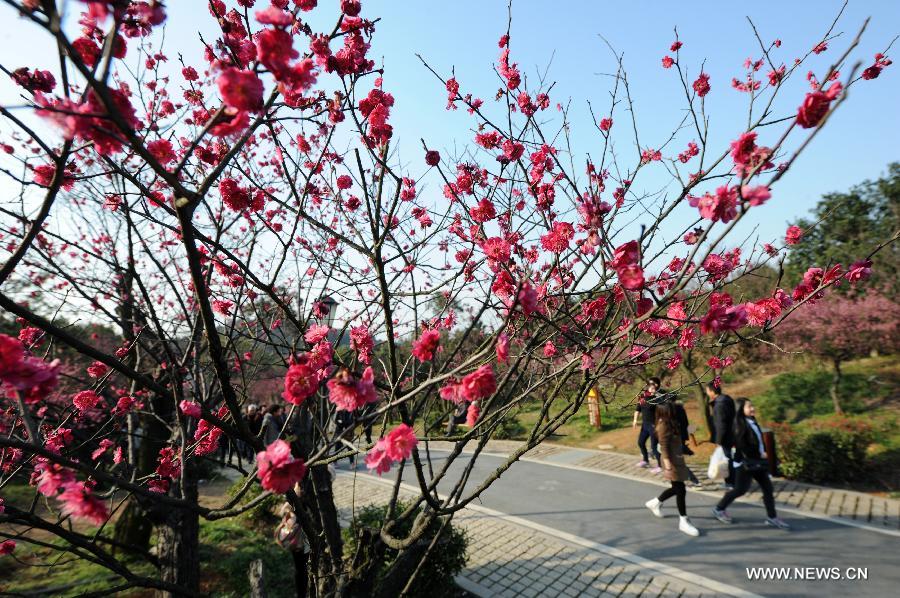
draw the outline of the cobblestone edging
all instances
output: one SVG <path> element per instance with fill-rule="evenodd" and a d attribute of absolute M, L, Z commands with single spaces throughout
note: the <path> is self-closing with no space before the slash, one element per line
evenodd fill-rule
<path fill-rule="evenodd" d="M 477 596 L 522 597 L 530 598 L 540 596 L 641 597 L 755 596 L 750 593 L 612 548 L 559 532 L 477 506 L 464 509 L 454 517 L 454 523 L 465 530 L 469 539 L 467 566 L 457 579 L 460 586 Z M 350 521 L 354 510 L 372 504 L 385 504 L 390 498 L 391 486 L 363 475 L 340 473 L 334 483 L 335 503 L 343 520 Z M 401 497 L 412 496 L 413 492 L 401 488 Z"/>
<path fill-rule="evenodd" d="M 900 530 L 900 500 L 877 496 L 855 491 L 824 487 L 775 477 L 773 481 L 776 501 L 780 506 L 790 508 L 816 516 L 835 518 L 850 524 L 862 525 L 894 531 Z M 553 464 L 574 466 L 663 484 L 662 478 L 648 469 L 635 467 L 635 456 L 609 451 L 573 448 L 560 445 L 543 443 L 526 453 L 523 459 Z M 486 452 L 508 455 L 521 444 L 514 441 L 489 441 Z M 702 483 L 696 490 L 718 491 L 718 485 L 707 478 L 704 465 L 688 464 Z M 743 502 L 760 503 L 761 495 L 755 485 L 753 490 L 739 500 Z M 451 443 L 431 442 L 431 448 L 448 448 Z"/>

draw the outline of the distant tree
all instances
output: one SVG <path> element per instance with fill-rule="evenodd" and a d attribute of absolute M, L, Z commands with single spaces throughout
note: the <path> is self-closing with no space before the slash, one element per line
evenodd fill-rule
<path fill-rule="evenodd" d="M 731 295 L 738 302 L 767 295 L 774 288 L 781 284 L 780 278 L 781 274 L 778 268 L 763 262 L 747 272 L 742 276 L 737 276 L 729 280 L 723 285 L 723 289 Z"/>
<path fill-rule="evenodd" d="M 791 248 L 785 269 L 791 282 L 797 282 L 809 266 L 840 263 L 845 266 L 866 257 L 878 243 L 895 236 L 900 230 L 900 163 L 890 163 L 885 176 L 874 181 L 866 181 L 843 193 L 831 193 L 824 196 L 813 210 L 811 218 L 798 219 L 794 224 L 805 231 L 800 242 Z M 888 290 L 893 294 L 900 291 L 900 247 L 893 243 L 875 258 L 874 276 L 870 288 Z"/>
<path fill-rule="evenodd" d="M 848 360 L 869 355 L 873 349 L 887 354 L 900 350 L 900 337 L 898 327 L 900 320 L 900 306 L 883 295 L 873 291 L 863 296 L 854 298 L 840 295 L 832 295 L 807 309 L 802 310 L 776 328 L 779 340 L 831 361 L 834 371 L 830 392 L 835 412 L 839 414 L 843 412 L 840 404 L 839 387 L 842 375 L 841 365 Z"/>

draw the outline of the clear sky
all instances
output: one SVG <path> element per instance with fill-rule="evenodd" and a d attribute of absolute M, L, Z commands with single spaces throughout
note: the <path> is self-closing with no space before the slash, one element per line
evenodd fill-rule
<path fill-rule="evenodd" d="M 787 63 L 806 52 L 827 29 L 843 4 L 840 0 L 802 0 L 787 2 L 581 2 L 518 0 L 513 4 L 513 58 L 530 80 L 549 65 L 549 79 L 556 82 L 552 102 L 571 102 L 576 151 L 599 152 L 599 135 L 591 128 L 585 100 L 607 105 L 609 80 L 601 75 L 616 67 L 600 36 L 604 36 L 624 57 L 632 88 L 642 143 L 652 147 L 665 140 L 679 121 L 683 104 L 675 71 L 661 69 L 660 60 L 668 51 L 676 25 L 683 43 L 682 61 L 693 79 L 705 59 L 712 89 L 707 98 L 707 111 L 711 116 L 712 139 L 721 148 L 746 128 L 746 96 L 730 88 L 731 77 L 742 77 L 744 60 L 761 54 L 746 17 L 752 17 L 764 40 L 783 39 L 777 58 Z M 411 163 L 421 160 L 420 137 L 442 150 L 470 143 L 473 120 L 462 110 L 447 113 L 444 108 L 446 92 L 414 55 L 419 53 L 444 75 L 454 68 L 462 89 L 489 101 L 499 85 L 492 68 L 498 55 L 497 40 L 507 27 L 506 1 L 417 2 L 393 0 L 363 0 L 363 16 L 380 16 L 371 57 L 386 64 L 385 88 L 397 99 L 391 119 L 401 157 Z M 823 192 L 842 190 L 863 179 L 877 177 L 889 161 L 900 160 L 900 65 L 893 65 L 876 81 L 862 82 L 777 188 L 770 203 L 743 227 L 759 226 L 763 238 L 781 237 L 787 221 L 806 212 Z M 900 2 L 851 0 L 835 31 L 843 34 L 830 44 L 831 48 L 809 64 L 820 75 L 847 44 L 868 15 L 873 19 L 855 55 L 866 66 L 900 31 Z M 46 64 L 52 57 L 35 42 L 38 34 L 4 5 L 0 10 L 0 61 L 8 68 Z M 169 0 L 166 51 L 197 55 L 197 28 L 212 36 L 211 23 L 204 0 Z M 781 115 L 793 112 L 807 89 L 802 70 L 779 102 Z M 334 15 L 337 0 L 320 0 L 319 13 Z M 619 151 L 635 151 L 625 131 L 617 141 Z M 668 155 L 676 153 L 693 138 L 686 132 Z M 618 114 L 617 124 L 626 125 L 625 113 Z M 761 135 L 762 144 L 775 141 Z M 683 214 L 684 221 L 696 214 Z M 8 92 L 0 100 L 9 102 Z"/>
<path fill-rule="evenodd" d="M 765 42 L 779 37 L 783 42 L 778 56 L 790 65 L 794 58 L 803 55 L 825 32 L 839 12 L 843 1 L 828 0 L 779 2 L 556 2 L 520 0 L 513 2 L 512 35 L 513 57 L 530 79 L 550 64 L 549 79 L 555 82 L 553 102 L 571 100 L 576 142 L 581 151 L 599 152 L 599 135 L 591 129 L 585 101 L 607 105 L 608 80 L 599 74 L 613 72 L 615 65 L 601 35 L 623 55 L 633 93 L 642 143 L 652 146 L 666 139 L 680 119 L 683 100 L 675 71 L 662 69 L 660 61 L 674 39 L 675 26 L 683 43 L 682 61 L 694 76 L 705 58 L 712 90 L 706 99 L 713 137 L 725 143 L 745 130 L 748 97 L 730 88 L 731 77 L 742 77 L 745 58 L 762 56 L 746 16 L 751 16 Z M 404 146 L 416 151 L 419 138 L 450 147 L 454 138 L 459 143 L 472 122 L 463 110 L 448 112 L 443 109 L 445 92 L 414 55 L 419 53 L 442 74 L 454 67 L 463 91 L 472 91 L 488 100 L 499 85 L 491 67 L 498 57 L 497 39 L 506 29 L 507 7 L 504 1 L 468 1 L 419 3 L 414 10 L 410 2 L 368 2 L 381 18 L 375 48 L 390 69 L 385 84 L 397 97 L 395 127 Z M 787 176 L 779 182 L 771 201 L 753 220 L 765 237 L 781 236 L 788 220 L 812 207 L 822 193 L 844 189 L 861 180 L 879 176 L 886 164 L 900 159 L 900 65 L 892 65 L 878 79 L 859 85 Z M 866 65 L 900 32 L 900 2 L 851 0 L 835 30 L 844 33 L 809 65 L 821 75 L 853 37 L 867 16 L 873 18 L 855 55 Z M 781 105 L 787 114 L 798 106 L 807 89 L 804 69 L 792 84 Z M 760 142 L 774 142 L 770 133 L 761 135 Z M 631 139 L 624 134 L 619 143 L 624 147 Z M 619 113 L 617 123 L 626 124 L 625 114 Z"/>

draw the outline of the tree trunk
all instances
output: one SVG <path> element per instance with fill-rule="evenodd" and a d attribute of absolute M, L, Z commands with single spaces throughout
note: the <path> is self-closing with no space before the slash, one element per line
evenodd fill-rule
<path fill-rule="evenodd" d="M 118 543 L 144 549 L 148 547 L 152 535 L 153 525 L 146 512 L 136 499 L 132 496 L 128 500 L 114 526 L 114 538 Z"/>
<path fill-rule="evenodd" d="M 133 441 L 140 430 L 141 437 L 135 441 L 140 443 L 129 457 L 130 461 L 139 476 L 146 476 L 156 469 L 156 462 L 160 449 L 165 446 L 169 431 L 164 424 L 154 417 L 139 417 L 132 413 L 129 417 L 129 434 Z M 145 549 L 149 546 L 152 533 L 152 521 L 143 505 L 132 496 L 114 526 L 114 538 L 120 543 Z"/>
<path fill-rule="evenodd" d="M 417 541 L 400 554 L 372 595 L 376 598 L 391 598 L 399 596 L 410 576 L 414 572 L 428 547 L 428 541 Z"/>
<path fill-rule="evenodd" d="M 333 496 L 331 474 L 326 465 L 318 465 L 310 468 L 311 483 L 313 491 L 311 496 L 303 496 L 317 515 L 322 532 L 322 540 L 318 544 L 320 554 L 316 555 L 318 563 L 318 595 L 330 596 L 340 584 L 343 564 L 343 546 L 338 515 Z"/>
<path fill-rule="evenodd" d="M 357 546 L 349 567 L 348 581 L 346 587 L 346 594 L 351 597 L 372 595 L 375 587 L 379 566 L 385 557 L 386 545 L 381 541 L 379 530 L 362 527 L 357 531 Z"/>
<path fill-rule="evenodd" d="M 264 575 L 263 564 L 262 560 L 256 559 L 250 563 L 249 572 L 250 594 L 251 598 L 267 598 Z"/>
<path fill-rule="evenodd" d="M 833 359 L 834 373 L 830 392 L 833 403 L 835 413 L 839 415 L 843 415 L 843 410 L 840 403 L 839 390 L 839 386 L 842 378 L 841 361 L 837 359 Z"/>
<path fill-rule="evenodd" d="M 301 550 L 291 551 L 295 575 L 294 574 L 295 586 L 295 594 L 297 598 L 306 598 L 307 594 L 307 590 L 309 583 L 308 567 L 309 561 L 309 555 Z"/>
<path fill-rule="evenodd" d="M 184 590 L 178 594 L 162 591 L 157 592 L 157 598 L 168 598 L 178 595 L 195 595 L 199 593 L 199 515 L 195 512 L 183 509 L 168 509 L 163 521 L 158 527 L 158 535 L 157 550 L 160 563 L 160 573 L 163 581 L 180 586 Z M 198 501 L 196 480 L 191 462 L 187 462 L 183 476 L 184 484 L 184 499 L 194 502 Z"/>

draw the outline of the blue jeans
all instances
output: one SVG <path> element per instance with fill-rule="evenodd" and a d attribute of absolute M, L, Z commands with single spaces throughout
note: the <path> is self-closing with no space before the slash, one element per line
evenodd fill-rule
<path fill-rule="evenodd" d="M 654 458 L 657 462 L 658 466 L 660 465 L 660 454 L 658 450 L 658 442 L 653 425 L 643 423 L 638 438 L 638 446 L 642 455 L 643 461 L 649 461 L 646 445 L 647 439 L 649 438 L 651 442 L 651 449 Z"/>

